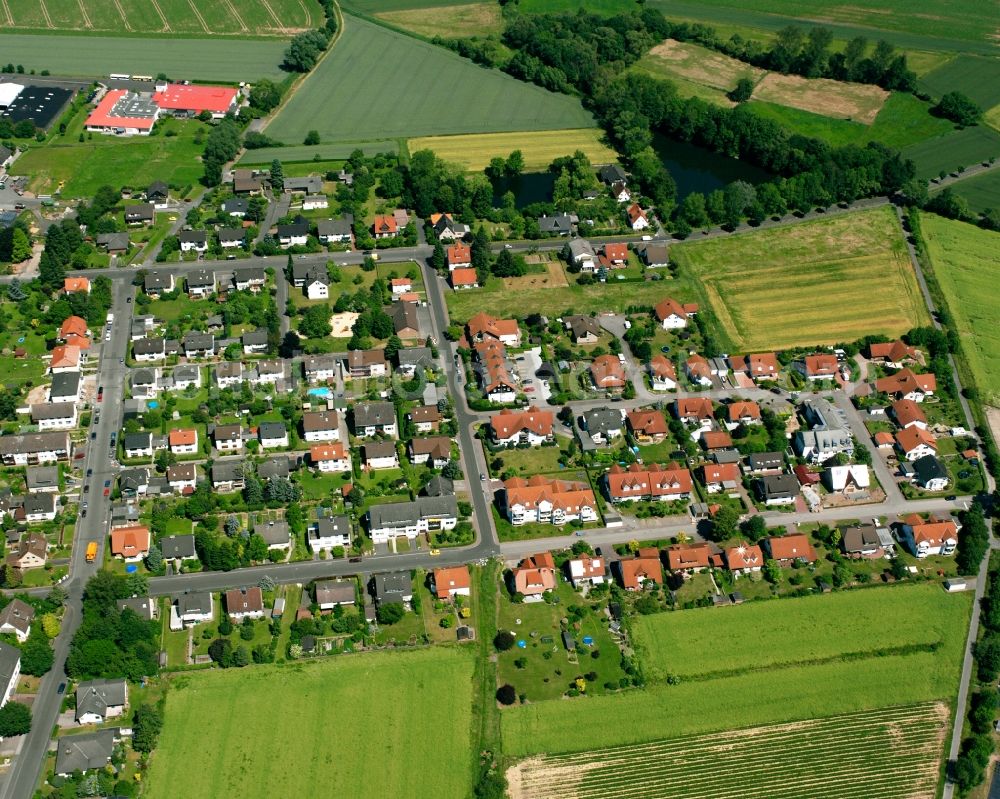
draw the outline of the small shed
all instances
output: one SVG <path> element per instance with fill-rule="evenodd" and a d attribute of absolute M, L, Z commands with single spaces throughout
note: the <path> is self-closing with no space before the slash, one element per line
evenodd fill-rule
<path fill-rule="evenodd" d="M 561 635 L 562 639 L 562 643 L 567 651 L 572 652 L 576 650 L 576 644 L 573 638 L 568 631 L 562 631 Z"/>

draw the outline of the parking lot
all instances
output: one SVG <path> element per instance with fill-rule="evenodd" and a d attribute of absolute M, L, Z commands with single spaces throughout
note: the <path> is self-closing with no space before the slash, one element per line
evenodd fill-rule
<path fill-rule="evenodd" d="M 516 355 L 515 366 L 525 393 L 533 403 L 543 403 L 547 401 L 551 393 L 548 381 L 536 377 L 536 373 L 542 365 L 540 348 L 534 348 Z"/>

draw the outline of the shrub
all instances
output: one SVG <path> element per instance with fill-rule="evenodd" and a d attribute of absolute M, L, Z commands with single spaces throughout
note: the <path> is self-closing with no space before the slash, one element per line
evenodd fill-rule
<path fill-rule="evenodd" d="M 495 647 L 498 651 L 508 651 L 513 647 L 516 641 L 514 634 L 512 632 L 505 630 L 500 630 L 496 635 L 493 642 Z"/>
<path fill-rule="evenodd" d="M 513 686 L 509 684 L 504 684 L 496 691 L 496 698 L 501 704 L 509 706 L 514 704 L 517 699 L 517 695 Z"/>

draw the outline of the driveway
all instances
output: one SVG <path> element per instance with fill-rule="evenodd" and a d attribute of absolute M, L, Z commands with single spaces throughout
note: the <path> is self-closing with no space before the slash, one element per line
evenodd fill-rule
<path fill-rule="evenodd" d="M 536 375 L 542 364 L 540 348 L 536 347 L 518 354 L 515 359 L 515 367 L 528 396 L 533 404 L 546 403 L 551 393 L 546 380 L 545 384 Z M 527 392 L 529 388 L 534 390 Z"/>

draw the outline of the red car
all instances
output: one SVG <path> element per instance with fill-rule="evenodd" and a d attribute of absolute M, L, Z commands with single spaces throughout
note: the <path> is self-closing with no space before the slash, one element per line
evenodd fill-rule
<path fill-rule="evenodd" d="M 106 497 L 108 497 L 110 493 L 110 489 L 106 488 L 105 488 L 103 492 L 103 496 Z"/>

